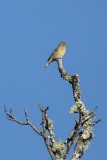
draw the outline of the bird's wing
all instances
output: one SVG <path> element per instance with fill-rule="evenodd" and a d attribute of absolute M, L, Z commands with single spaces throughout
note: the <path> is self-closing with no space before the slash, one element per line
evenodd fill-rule
<path fill-rule="evenodd" d="M 49 58 L 48 61 L 49 61 L 54 54 L 58 51 L 58 46 L 52 53 Z"/>

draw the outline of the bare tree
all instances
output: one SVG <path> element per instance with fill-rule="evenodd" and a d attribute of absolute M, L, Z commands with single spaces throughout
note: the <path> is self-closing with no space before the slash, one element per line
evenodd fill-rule
<path fill-rule="evenodd" d="M 10 113 L 9 114 L 7 110 L 5 105 L 4 107 L 8 120 L 14 121 L 22 125 L 30 125 L 34 131 L 44 139 L 47 149 L 50 155 L 52 160 L 65 160 L 73 144 L 75 144 L 73 155 L 71 156 L 71 160 L 77 160 L 81 158 L 82 158 L 83 154 L 88 147 L 90 143 L 93 138 L 93 134 L 92 130 L 95 125 L 102 120 L 100 119 L 92 123 L 92 119 L 94 118 L 97 113 L 96 111 L 97 107 L 90 112 L 87 110 L 84 104 L 81 100 L 81 93 L 79 87 L 79 78 L 78 74 L 71 76 L 67 73 L 63 67 L 62 63 L 62 59 L 57 59 L 58 68 L 62 78 L 70 84 L 72 85 L 74 99 L 75 101 L 75 105 L 72 106 L 70 110 L 70 114 L 77 113 L 79 114 L 79 118 L 78 121 L 75 117 L 75 125 L 68 137 L 63 141 L 59 140 L 57 143 L 55 140 L 55 134 L 53 130 L 53 122 L 52 120 L 48 118 L 47 111 L 50 108 L 48 107 L 46 108 L 41 106 L 40 104 L 38 105 L 40 110 L 42 113 L 42 121 L 41 123 L 42 127 L 42 131 L 38 130 L 30 121 L 28 117 L 27 110 L 27 108 L 24 109 L 26 120 L 26 122 L 22 122 L 18 120 L 14 117 L 12 113 L 12 109 L 10 109 Z"/>

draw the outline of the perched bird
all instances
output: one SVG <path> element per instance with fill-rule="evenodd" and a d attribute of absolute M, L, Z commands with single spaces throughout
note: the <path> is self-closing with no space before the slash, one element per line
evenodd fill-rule
<path fill-rule="evenodd" d="M 45 68 L 52 62 L 57 60 L 58 59 L 62 58 L 64 55 L 66 51 L 66 48 L 67 44 L 63 42 L 61 42 L 58 46 L 53 52 L 50 56 L 48 60 L 46 66 L 45 64 Z"/>

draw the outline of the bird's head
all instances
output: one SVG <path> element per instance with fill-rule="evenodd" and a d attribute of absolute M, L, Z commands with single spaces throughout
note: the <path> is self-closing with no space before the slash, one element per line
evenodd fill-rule
<path fill-rule="evenodd" d="M 61 42 L 59 45 L 59 47 L 63 46 L 67 47 L 67 44 L 65 42 Z"/>

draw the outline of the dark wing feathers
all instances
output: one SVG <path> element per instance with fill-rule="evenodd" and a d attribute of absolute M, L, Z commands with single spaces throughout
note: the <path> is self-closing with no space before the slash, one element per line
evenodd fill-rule
<path fill-rule="evenodd" d="M 49 58 L 48 61 L 49 61 L 51 57 L 55 54 L 56 51 L 57 53 L 58 48 L 58 46 L 52 53 Z"/>

